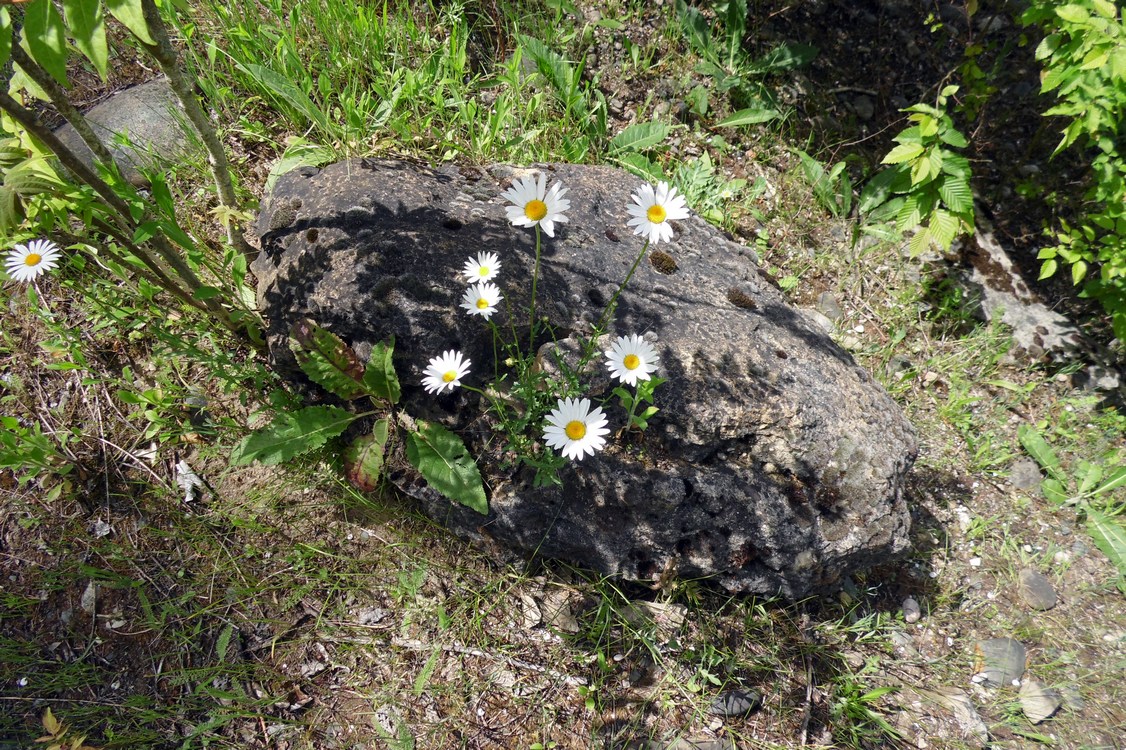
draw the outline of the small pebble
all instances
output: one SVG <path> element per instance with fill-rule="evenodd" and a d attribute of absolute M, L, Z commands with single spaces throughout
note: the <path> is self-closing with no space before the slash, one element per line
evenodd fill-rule
<path fill-rule="evenodd" d="M 972 567 L 980 567 L 982 564 L 982 558 L 978 557 L 974 557 L 969 560 L 969 565 Z"/>
<path fill-rule="evenodd" d="M 907 597 L 904 601 L 902 607 L 906 623 L 916 623 L 921 617 L 921 608 L 917 601 L 912 597 Z"/>

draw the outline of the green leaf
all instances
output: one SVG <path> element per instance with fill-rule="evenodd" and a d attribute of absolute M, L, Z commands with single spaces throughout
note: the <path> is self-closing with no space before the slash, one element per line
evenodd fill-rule
<path fill-rule="evenodd" d="M 928 227 L 929 236 L 942 247 L 944 251 L 949 251 L 953 241 L 958 235 L 962 224 L 959 219 L 946 211 L 937 208 L 931 215 Z"/>
<path fill-rule="evenodd" d="M 932 163 L 928 155 L 927 157 L 918 158 L 912 166 L 911 173 L 912 186 L 916 186 L 928 181 L 933 174 L 932 167 Z"/>
<path fill-rule="evenodd" d="M 345 475 L 355 486 L 364 491 L 373 492 L 378 488 L 383 469 L 389 429 L 388 419 L 380 419 L 374 425 L 372 434 L 360 436 L 353 441 L 344 452 L 343 459 Z"/>
<path fill-rule="evenodd" d="M 1072 265 L 1071 269 L 1071 273 L 1073 285 L 1079 285 L 1086 275 L 1088 268 L 1087 261 L 1079 260 Z"/>
<path fill-rule="evenodd" d="M 52 0 L 33 0 L 27 7 L 25 12 L 23 33 L 30 56 L 63 86 L 67 86 L 66 69 L 67 51 L 63 20 Z"/>
<path fill-rule="evenodd" d="M 951 128 L 945 128 L 939 136 L 944 143 L 956 148 L 964 148 L 968 145 L 968 141 L 962 133 L 955 129 Z"/>
<path fill-rule="evenodd" d="M 236 62 L 236 67 L 256 81 L 259 86 L 285 101 L 294 109 L 323 131 L 328 129 L 328 120 L 324 112 L 314 104 L 304 91 L 299 88 L 290 80 L 271 69 L 258 64 L 244 64 Z"/>
<path fill-rule="evenodd" d="M 727 11 L 724 15 L 724 23 L 728 46 L 728 60 L 729 66 L 734 67 L 742 52 L 742 43 L 746 28 L 747 0 L 727 0 Z"/>
<path fill-rule="evenodd" d="M 431 487 L 449 499 L 466 506 L 484 515 L 488 514 L 488 504 L 478 467 L 460 438 L 439 424 L 418 420 L 419 430 L 408 434 L 407 455 L 410 461 L 426 480 Z"/>
<path fill-rule="evenodd" d="M 98 0 L 62 0 L 66 25 L 74 41 L 75 46 L 93 65 L 103 80 L 107 78 L 107 69 L 108 51 L 102 3 Z"/>
<path fill-rule="evenodd" d="M 757 106 L 752 106 L 738 111 L 725 118 L 716 124 L 716 127 L 735 127 L 744 125 L 764 123 L 780 117 L 780 112 L 772 108 Z"/>
<path fill-rule="evenodd" d="M 762 58 L 754 63 L 754 67 L 764 73 L 774 73 L 784 71 L 803 66 L 813 60 L 817 55 L 819 51 L 815 46 L 799 43 L 786 43 L 779 46 Z"/>
<path fill-rule="evenodd" d="M 11 47 L 13 36 L 13 28 L 11 22 L 9 13 L 7 7 L 0 7 L 0 67 L 5 66 L 11 54 Z"/>
<path fill-rule="evenodd" d="M 626 153 L 612 158 L 633 174 L 655 183 L 668 179 L 660 165 L 643 154 L 637 153 Z"/>
<path fill-rule="evenodd" d="M 310 379 L 344 400 L 354 399 L 364 394 L 366 390 L 362 383 L 365 373 L 364 367 L 355 352 L 338 336 L 308 320 L 294 323 L 290 333 L 290 344 L 300 367 Z"/>
<path fill-rule="evenodd" d="M 392 404 L 398 403 L 401 395 L 400 384 L 392 361 L 395 344 L 395 340 L 392 336 L 387 343 L 376 343 L 373 347 L 362 381 L 366 388 L 377 397 L 387 400 Z"/>
<path fill-rule="evenodd" d="M 714 57 L 714 52 L 709 27 L 702 15 L 696 8 L 687 6 L 684 0 L 677 0 L 676 6 L 686 36 L 690 44 L 699 55 L 706 57 Z"/>
<path fill-rule="evenodd" d="M 1039 280 L 1043 280 L 1049 278 L 1055 274 L 1058 269 L 1058 262 L 1055 258 L 1051 258 L 1043 263 L 1039 276 Z"/>
<path fill-rule="evenodd" d="M 1106 514 L 1088 505 L 1086 509 L 1087 517 L 1087 530 L 1098 548 L 1107 556 L 1117 569 L 1120 576 L 1126 576 L 1126 526 L 1117 518 Z"/>
<path fill-rule="evenodd" d="M 283 154 L 271 167 L 265 183 L 264 190 L 269 193 L 280 176 L 299 167 L 308 166 L 318 167 L 333 160 L 336 154 L 330 147 L 308 142 L 303 139 L 297 138 L 294 142 L 289 144 Z"/>
<path fill-rule="evenodd" d="M 333 406 L 315 406 L 303 408 L 293 412 L 279 412 L 269 425 L 248 435 L 232 451 L 230 459 L 233 465 L 245 465 L 256 461 L 266 465 L 278 464 L 324 445 L 328 440 L 342 433 L 356 417 L 346 410 Z"/>
<path fill-rule="evenodd" d="M 938 184 L 939 194 L 944 204 L 955 214 L 960 214 L 973 211 L 973 196 L 969 184 L 963 180 L 946 174 Z"/>
<path fill-rule="evenodd" d="M 882 161 L 885 164 L 898 164 L 910 161 L 916 158 L 923 153 L 924 148 L 921 144 L 915 143 L 904 143 L 895 147 L 886 155 Z"/>
<path fill-rule="evenodd" d="M 1090 17 L 1086 9 L 1077 4 L 1067 4 L 1056 8 L 1055 12 L 1062 20 L 1075 24 L 1082 24 L 1088 21 Z"/>
<path fill-rule="evenodd" d="M 105 0 L 108 11 L 142 42 L 149 45 L 154 45 L 155 43 L 150 34 L 144 18 L 141 0 Z"/>
<path fill-rule="evenodd" d="M 0 233 L 9 232 L 20 224 L 23 218 L 22 204 L 18 200 L 16 192 L 7 186 L 0 186 Z"/>
<path fill-rule="evenodd" d="M 217 639 L 215 649 L 215 653 L 219 663 L 226 662 L 226 654 L 229 647 L 230 641 L 233 634 L 233 625 L 228 623 L 223 629 Z"/>
<path fill-rule="evenodd" d="M 4 178 L 4 185 L 22 196 L 27 196 L 56 191 L 61 187 L 60 183 L 44 173 L 31 168 L 28 162 L 9 171 Z"/>
<path fill-rule="evenodd" d="M 637 152 L 646 150 L 658 144 L 666 138 L 671 129 L 668 124 L 657 122 L 648 122 L 631 125 L 610 141 L 610 151 L 611 155 L 618 153 L 632 151 Z"/>
<path fill-rule="evenodd" d="M 1100 465 L 1086 461 L 1082 461 L 1079 465 L 1078 470 L 1078 485 L 1077 494 L 1081 495 L 1085 495 L 1101 481 L 1103 475 L 1103 471 Z"/>
<path fill-rule="evenodd" d="M 1029 425 L 1021 425 L 1018 429 L 1018 438 L 1021 444 L 1033 459 L 1053 478 L 1062 484 L 1067 482 L 1066 476 L 1063 474 L 1059 460 L 1054 451 L 1035 428 Z"/>

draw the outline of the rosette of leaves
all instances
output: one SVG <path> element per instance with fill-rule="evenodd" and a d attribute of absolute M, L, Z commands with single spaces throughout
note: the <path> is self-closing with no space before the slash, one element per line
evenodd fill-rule
<path fill-rule="evenodd" d="M 935 106 L 919 104 L 903 109 L 913 124 L 899 133 L 894 139 L 898 144 L 881 161 L 888 167 L 869 180 L 860 195 L 859 210 L 870 224 L 893 222 L 900 233 L 918 228 L 909 245 L 912 256 L 920 255 L 934 244 L 946 252 L 957 237 L 974 231 L 973 193 L 970 186 L 971 172 L 968 160 L 954 150 L 967 147 L 968 143 L 963 134 L 957 130 L 945 109 L 948 99 L 959 90 L 954 85 L 942 88 Z"/>
<path fill-rule="evenodd" d="M 343 453 L 345 475 L 357 486 L 370 492 L 378 488 L 396 426 L 406 431 L 406 457 L 433 489 L 450 499 L 486 515 L 488 506 L 479 469 L 461 438 L 441 425 L 411 419 L 395 409 L 401 397 L 400 384 L 393 363 L 394 339 L 374 345 L 367 363 L 362 362 L 355 350 L 335 334 L 309 321 L 300 321 L 291 329 L 290 346 L 300 367 L 309 379 L 345 402 L 367 397 L 374 408 L 358 413 L 336 405 L 309 406 L 276 413 L 270 423 L 245 437 L 232 451 L 231 462 L 237 466 L 257 462 L 268 465 L 278 464 L 319 448 L 345 432 L 351 424 L 365 417 L 378 415 L 370 433 L 355 438 Z"/>

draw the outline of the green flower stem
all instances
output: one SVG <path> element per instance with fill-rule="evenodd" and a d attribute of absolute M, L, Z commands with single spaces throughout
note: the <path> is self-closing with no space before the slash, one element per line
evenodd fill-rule
<path fill-rule="evenodd" d="M 538 276 L 540 266 L 541 254 L 541 229 L 538 223 L 535 226 L 536 232 L 535 263 L 532 283 L 531 296 L 531 300 L 529 310 L 530 318 L 529 351 L 529 356 L 534 356 L 535 323 L 536 319 L 535 315 L 536 299 Z"/>
<path fill-rule="evenodd" d="M 633 420 L 637 404 L 640 399 L 639 397 L 640 383 L 636 384 L 633 397 L 627 418 L 626 424 L 624 429 L 627 431 L 633 426 Z"/>
<path fill-rule="evenodd" d="M 623 290 L 629 283 L 645 255 L 650 244 L 648 237 L 645 241 L 641 250 L 622 283 L 616 291 L 603 313 L 596 327 L 596 331 L 602 331 L 612 315 L 616 307 L 617 302 Z"/>

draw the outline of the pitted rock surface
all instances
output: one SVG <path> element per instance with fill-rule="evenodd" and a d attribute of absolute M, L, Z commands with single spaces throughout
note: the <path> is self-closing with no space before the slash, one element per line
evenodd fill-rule
<path fill-rule="evenodd" d="M 415 417 L 439 421 L 466 440 L 484 475 L 491 509 L 487 517 L 452 503 L 430 489 L 399 456 L 389 477 L 433 518 L 462 536 L 509 551 L 561 559 L 631 579 L 647 580 L 672 573 L 687 577 L 711 577 L 730 590 L 797 597 L 834 588 L 849 573 L 884 561 L 907 548 L 909 517 L 902 493 L 905 474 L 916 456 L 916 436 L 896 404 L 826 333 L 789 304 L 759 273 L 755 254 L 696 217 L 675 224 L 675 240 L 655 247 L 621 297 L 609 336 L 643 333 L 655 340 L 667 382 L 656 392 L 660 411 L 645 432 L 609 442 L 606 450 L 561 470 L 562 487 L 533 488 L 531 469 L 503 469 L 501 449 L 475 394 L 464 390 L 434 398 L 419 385 L 428 360 L 448 349 L 462 350 L 474 363 L 466 382 L 481 387 L 493 370 L 493 341 L 487 325 L 457 307 L 465 287 L 459 276 L 465 260 L 483 250 L 499 253 L 503 269 L 498 280 L 522 341 L 528 336 L 526 316 L 534 257 L 534 231 L 509 226 L 500 195 L 516 178 L 535 171 L 509 167 L 428 169 L 403 163 L 353 160 L 318 169 L 304 168 L 283 176 L 264 204 L 257 226 L 263 251 L 254 266 L 274 364 L 302 381 L 286 341 L 292 324 L 307 317 L 340 336 L 366 358 L 372 344 L 396 336 L 395 364 L 403 385 L 402 409 Z M 570 223 L 557 225 L 555 239 L 545 237 L 537 309 L 550 319 L 563 353 L 576 347 L 575 334 L 589 331 L 642 247 L 626 225 L 629 195 L 641 185 L 637 178 L 613 168 L 553 164 L 542 169 L 569 189 Z M 612 386 L 597 358 L 589 395 L 596 402 L 608 397 Z M 626 416 L 613 400 L 607 408 L 614 429 Z M 502 331 L 510 330 L 503 305 L 495 319 Z"/>

